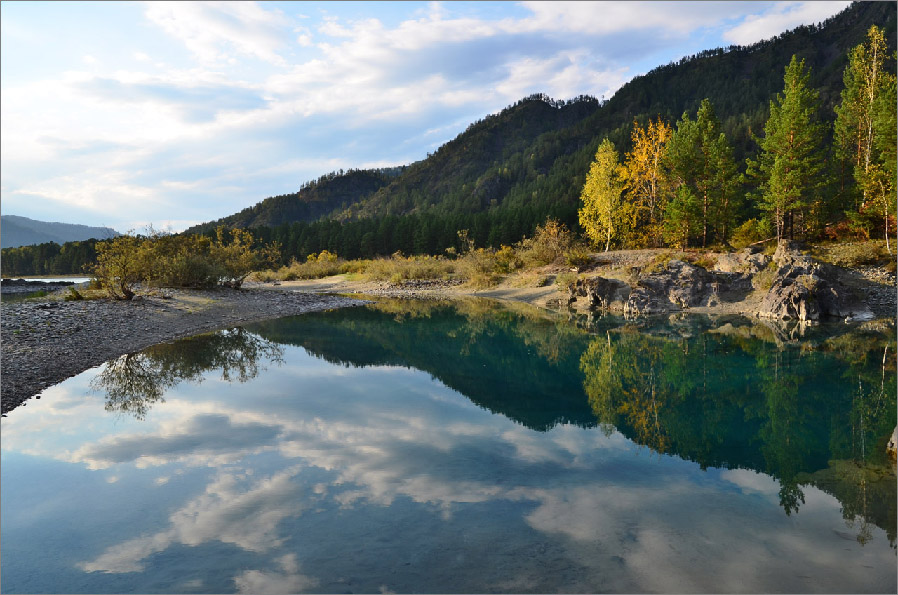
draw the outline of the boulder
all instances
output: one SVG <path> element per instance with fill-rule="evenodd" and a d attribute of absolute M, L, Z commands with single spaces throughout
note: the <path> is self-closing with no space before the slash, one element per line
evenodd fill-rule
<path fill-rule="evenodd" d="M 822 316 L 863 319 L 872 315 L 864 302 L 855 298 L 849 288 L 840 281 L 838 270 L 833 266 L 816 262 L 811 258 L 798 252 L 795 243 L 783 240 L 779 243 L 773 261 L 780 267 L 772 284 L 760 306 L 757 316 L 781 320 L 818 321 Z"/>
<path fill-rule="evenodd" d="M 772 318 L 778 320 L 818 321 L 820 317 L 820 309 L 813 295 L 806 285 L 788 277 L 780 277 L 774 283 L 763 300 L 759 309 L 758 315 L 765 318 Z"/>
<path fill-rule="evenodd" d="M 746 254 L 744 260 L 744 269 L 747 273 L 754 274 L 766 268 L 771 261 L 771 257 L 762 253 L 754 253 L 750 254 Z"/>
<path fill-rule="evenodd" d="M 765 268 L 771 260 L 770 256 L 746 248 L 742 252 L 736 253 L 721 254 L 717 259 L 714 268 L 714 272 L 727 273 L 745 273 L 754 274 Z"/>
<path fill-rule="evenodd" d="M 587 297 L 587 310 L 592 311 L 597 309 L 608 310 L 614 301 L 623 301 L 630 289 L 628 285 L 621 281 L 599 277 L 592 277 L 577 280 L 569 286 L 569 305 L 573 304 L 578 297 Z"/>
<path fill-rule="evenodd" d="M 806 267 L 813 264 L 813 259 L 800 253 L 800 249 L 802 244 L 798 242 L 783 239 L 778 242 L 776 250 L 773 257 L 773 261 L 777 266 L 782 267 L 791 265 L 792 266 Z"/>
<path fill-rule="evenodd" d="M 669 262 L 665 268 L 641 278 L 631 293 L 624 307 L 625 316 L 632 317 L 651 314 L 656 314 L 698 306 L 706 306 L 719 289 L 719 284 L 715 276 L 703 268 L 675 259 Z"/>
<path fill-rule="evenodd" d="M 624 305 L 624 313 L 625 317 L 630 318 L 641 316 L 668 312 L 670 308 L 666 304 L 662 304 L 657 298 L 651 294 L 650 290 L 645 287 L 636 287 L 629 295 L 627 302 Z"/>

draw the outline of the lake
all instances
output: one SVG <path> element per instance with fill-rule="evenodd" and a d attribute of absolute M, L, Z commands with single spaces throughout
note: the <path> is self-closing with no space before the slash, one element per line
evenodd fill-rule
<path fill-rule="evenodd" d="M 291 317 L 194 337 L 119 358 L 53 387 L 2 419 L 0 590 L 10 593 L 445 592 L 896 592 L 896 474 L 883 449 L 896 421 L 895 330 L 830 325 L 784 328 L 732 318 L 681 315 L 631 322 L 615 317 L 568 317 L 485 300 L 439 301 L 380 300 L 369 306 Z"/>

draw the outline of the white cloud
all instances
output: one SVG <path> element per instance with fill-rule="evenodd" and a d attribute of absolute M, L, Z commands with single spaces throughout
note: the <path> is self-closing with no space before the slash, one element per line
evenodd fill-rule
<path fill-rule="evenodd" d="M 248 570 L 234 578 L 238 592 L 251 594 L 264 593 L 273 593 L 277 594 L 306 592 L 319 584 L 319 580 L 299 574 L 299 566 L 295 554 L 287 554 L 276 561 L 281 567 L 281 571 L 270 571 Z"/>
<path fill-rule="evenodd" d="M 143 560 L 154 553 L 163 551 L 173 544 L 197 545 L 214 540 L 233 544 L 250 552 L 266 552 L 283 544 L 283 538 L 278 535 L 278 526 L 285 518 L 301 514 L 303 507 L 301 489 L 292 481 L 298 470 L 295 466 L 284 470 L 270 477 L 253 480 L 245 473 L 221 472 L 200 496 L 188 502 L 170 516 L 170 527 L 152 535 L 140 537 L 112 546 L 94 560 L 79 565 L 84 571 L 114 573 L 140 572 L 143 568 Z"/>
<path fill-rule="evenodd" d="M 849 6 L 852 2 L 844 1 L 837 2 L 788 2 L 775 4 L 770 10 L 760 13 L 746 16 L 744 22 L 723 33 L 724 39 L 738 45 L 748 45 L 774 36 L 803 24 L 815 24 L 825 20 Z"/>
<path fill-rule="evenodd" d="M 582 2 L 542 1 L 538 2 L 524 2 L 523 5 L 533 12 L 533 16 L 516 22 L 506 22 L 505 27 L 510 30 L 573 32 L 597 35 L 626 32 L 636 32 L 648 29 L 656 30 L 661 34 L 686 35 L 698 28 L 711 26 L 742 11 L 745 3 L 737 2 Z"/>
<path fill-rule="evenodd" d="M 284 30 L 288 22 L 280 11 L 267 11 L 254 2 L 147 2 L 146 7 L 146 17 L 174 37 L 180 40 L 201 62 L 212 64 L 231 59 L 236 55 L 251 56 L 270 63 L 282 65 L 286 62 L 277 52 L 285 43 Z"/>
<path fill-rule="evenodd" d="M 5 211 L 26 214 L 37 206 L 78 211 L 77 222 L 91 223 L 100 211 L 124 217 L 107 223 L 127 230 L 139 220 L 209 220 L 233 213 L 270 195 L 294 191 L 299 184 L 336 168 L 357 167 L 366 163 L 409 163 L 458 134 L 471 122 L 538 91 L 563 100 L 581 94 L 609 97 L 644 66 L 635 65 L 675 48 L 695 35 L 728 25 L 730 39 L 740 44 L 798 23 L 828 17 L 847 3 L 787 3 L 762 11 L 756 4 L 740 2 L 526 2 L 489 19 L 453 4 L 432 3 L 396 21 L 329 17 L 319 20 L 251 2 L 148 2 L 142 11 L 157 39 L 136 39 L 124 63 L 89 46 L 74 53 L 79 71 L 54 72 L 2 85 L 2 181 Z M 38 42 L 20 32 L 38 29 L 3 14 L 4 43 L 25 48 Z M 169 212 L 173 203 L 190 212 Z"/>

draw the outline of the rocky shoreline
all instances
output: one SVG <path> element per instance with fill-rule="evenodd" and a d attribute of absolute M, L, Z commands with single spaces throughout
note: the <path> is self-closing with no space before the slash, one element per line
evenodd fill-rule
<path fill-rule="evenodd" d="M 57 298 L 3 303 L 0 312 L 0 357 L 0 398 L 4 415 L 47 388 L 113 358 L 158 344 L 199 333 L 272 318 L 328 309 L 360 305 L 365 301 L 330 295 L 311 294 L 292 291 L 243 291 L 220 289 L 208 291 L 168 290 L 164 296 L 142 296 L 132 301 L 98 300 L 63 301 Z"/>
<path fill-rule="evenodd" d="M 343 277 L 278 283 L 246 283 L 243 290 L 168 290 L 163 294 L 137 296 L 133 301 L 97 300 L 63 301 L 59 295 L 23 301 L 4 301 L 0 310 L 2 338 L 0 388 L 4 415 L 48 387 L 113 358 L 157 344 L 196 334 L 266 319 L 363 304 L 364 300 L 334 295 L 386 296 L 420 299 L 443 299 L 469 296 L 518 301 L 553 310 L 610 311 L 636 317 L 685 311 L 708 314 L 735 314 L 766 319 L 775 325 L 789 320 L 803 324 L 824 319 L 853 321 L 881 319 L 894 328 L 896 313 L 895 274 L 876 267 L 853 269 L 822 265 L 785 246 L 772 257 L 749 251 L 719 259 L 715 266 L 707 269 L 675 259 L 652 263 L 653 251 L 621 251 L 600 256 L 602 261 L 566 288 L 554 282 L 566 269 L 542 271 L 537 282 L 519 286 L 515 280 L 483 290 L 461 287 L 453 280 L 408 281 L 402 284 L 350 281 Z"/>
<path fill-rule="evenodd" d="M 754 249 L 719 256 L 713 265 L 707 268 L 675 259 L 630 269 L 626 279 L 616 278 L 613 270 L 583 276 L 569 286 L 566 304 L 570 307 L 592 311 L 600 310 L 618 312 L 630 318 L 684 311 L 730 313 L 771 320 L 815 323 L 823 320 L 866 321 L 876 318 L 895 318 L 896 310 L 895 276 L 883 270 L 848 269 L 820 262 L 802 253 L 794 242 L 780 241 L 775 253 L 771 256 Z"/>

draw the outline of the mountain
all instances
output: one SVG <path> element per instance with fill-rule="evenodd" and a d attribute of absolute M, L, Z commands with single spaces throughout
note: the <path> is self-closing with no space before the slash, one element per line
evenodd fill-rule
<path fill-rule="evenodd" d="M 884 29 L 891 52 L 895 47 L 897 5 L 893 2 L 856 2 L 822 24 L 804 26 L 752 45 L 709 50 L 657 68 L 626 83 L 608 102 L 585 96 L 569 101 L 555 101 L 542 94 L 532 95 L 499 112 L 474 123 L 427 158 L 387 175 L 357 170 L 324 177 L 293 194 L 270 198 L 239 213 L 188 231 L 207 231 L 217 225 L 257 227 L 262 238 L 278 240 L 285 248 L 285 259 L 325 249 L 350 257 L 406 252 L 439 251 L 454 243 L 457 229 L 469 229 L 478 246 L 513 243 L 551 215 L 576 229 L 579 193 L 598 144 L 607 135 L 622 155 L 629 149 L 633 120 L 643 123 L 659 115 L 672 124 L 686 111 L 693 117 L 702 99 L 710 99 L 741 164 L 758 150 L 751 134 L 761 132 L 768 116 L 770 101 L 782 90 L 784 69 L 793 54 L 805 59 L 812 72 L 811 85 L 820 91 L 823 119 L 834 121 L 833 106 L 839 102 L 848 50 L 863 42 L 872 23 Z M 743 220 L 756 214 L 748 211 L 740 214 Z"/>
<path fill-rule="evenodd" d="M 2 215 L 0 219 L 0 247 L 8 248 L 41 244 L 52 242 L 62 245 L 67 242 L 79 241 L 91 239 L 106 239 L 121 235 L 109 227 L 95 227 L 83 225 L 40 221 L 21 216 L 9 215 Z"/>
<path fill-rule="evenodd" d="M 315 221 L 330 214 L 335 211 L 343 209 L 375 192 L 386 185 L 403 171 L 403 167 L 368 170 L 355 170 L 332 172 L 304 185 L 298 192 L 272 197 L 237 213 L 212 222 L 201 224 L 187 229 L 186 233 L 204 233 L 222 225 L 230 228 L 243 227 L 275 226 L 298 221 Z"/>

